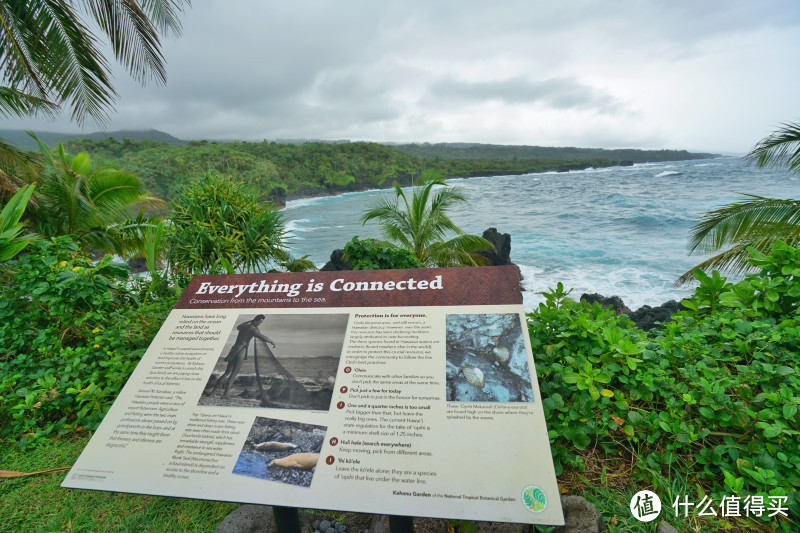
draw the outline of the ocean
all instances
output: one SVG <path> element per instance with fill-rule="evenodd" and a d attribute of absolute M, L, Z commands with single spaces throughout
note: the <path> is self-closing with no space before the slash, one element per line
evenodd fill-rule
<path fill-rule="evenodd" d="M 689 230 L 703 213 L 743 198 L 737 192 L 777 198 L 796 198 L 800 189 L 800 178 L 789 173 L 748 167 L 737 156 L 713 159 L 644 164 L 561 173 L 549 173 L 448 180 L 448 185 L 460 186 L 470 202 L 451 211 L 451 218 L 466 232 L 481 235 L 489 226 L 511 236 L 511 260 L 519 266 L 524 278 L 524 308 L 529 311 L 543 300 L 542 293 L 562 282 L 575 299 L 585 292 L 619 296 L 633 311 L 644 304 L 654 306 L 671 299 L 679 300 L 691 294 L 692 285 L 676 287 L 672 283 L 682 274 L 705 257 L 686 255 Z M 387 189 L 296 200 L 288 202 L 285 212 L 292 254 L 297 257 L 308 255 L 320 267 L 326 262 L 334 249 L 341 248 L 354 236 L 380 238 L 377 223 L 360 224 L 360 216 L 377 197 L 393 193 Z"/>

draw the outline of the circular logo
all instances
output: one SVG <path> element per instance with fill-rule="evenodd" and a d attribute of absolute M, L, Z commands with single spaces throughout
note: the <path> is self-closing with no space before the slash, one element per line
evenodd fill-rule
<path fill-rule="evenodd" d="M 630 504 L 630 509 L 633 516 L 638 520 L 642 522 L 648 522 L 652 521 L 658 517 L 662 507 L 660 499 L 653 491 L 643 490 L 636 493 L 632 498 Z"/>
<path fill-rule="evenodd" d="M 522 493 L 522 499 L 523 503 L 528 510 L 534 513 L 542 512 L 547 507 L 547 498 L 544 492 L 539 487 L 533 486 L 527 486 Z"/>

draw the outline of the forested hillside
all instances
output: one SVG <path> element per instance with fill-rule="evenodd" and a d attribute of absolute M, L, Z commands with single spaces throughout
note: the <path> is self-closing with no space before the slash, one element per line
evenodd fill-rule
<path fill-rule="evenodd" d="M 531 158 L 507 157 L 516 148 L 522 149 L 531 147 L 494 147 L 502 150 L 483 150 L 487 145 L 463 148 L 463 154 L 474 154 L 468 157 L 429 158 L 404 152 L 386 145 L 366 142 L 284 144 L 273 142 L 220 142 L 192 141 L 180 146 L 172 146 L 165 142 L 120 140 L 112 138 L 100 140 L 73 139 L 65 144 L 70 153 L 86 151 L 93 156 L 138 175 L 151 192 L 162 198 L 170 200 L 181 187 L 207 172 L 233 177 L 257 188 L 261 194 L 282 202 L 286 195 L 310 196 L 391 186 L 395 180 L 405 185 L 421 175 L 449 178 L 571 170 L 633 164 L 633 160 L 675 160 L 711 155 L 671 151 L 650 152 L 618 151 L 621 157 L 608 157 L 611 152 L 585 149 L 547 149 L 548 156 Z M 486 153 L 495 157 L 474 157 Z M 640 153 L 636 159 L 629 153 Z M 644 154 L 657 154 L 653 156 L 649 159 Z"/>
<path fill-rule="evenodd" d="M 649 150 L 621 149 L 609 150 L 596 148 L 521 146 L 469 143 L 413 143 L 392 145 L 394 149 L 409 154 L 425 158 L 464 159 L 533 159 L 576 160 L 605 159 L 617 161 L 631 161 L 636 163 L 713 158 L 715 154 L 701 153 L 692 153 L 685 150 Z"/>

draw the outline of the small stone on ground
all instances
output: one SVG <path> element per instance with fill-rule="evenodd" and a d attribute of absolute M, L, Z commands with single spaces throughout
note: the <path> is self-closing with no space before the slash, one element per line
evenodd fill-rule
<path fill-rule="evenodd" d="M 566 525 L 554 528 L 554 533 L 599 533 L 604 530 L 605 524 L 599 511 L 589 502 L 583 497 L 572 495 L 567 495 L 560 497 L 564 515 Z"/>

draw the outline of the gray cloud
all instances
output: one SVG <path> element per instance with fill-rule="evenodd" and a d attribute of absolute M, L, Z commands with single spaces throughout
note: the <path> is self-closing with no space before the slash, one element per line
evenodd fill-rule
<path fill-rule="evenodd" d="M 540 81 L 531 81 L 521 75 L 501 81 L 491 81 L 469 82 L 450 78 L 437 81 L 428 89 L 430 97 L 438 101 L 498 101 L 511 104 L 537 104 L 559 109 L 592 110 L 605 113 L 614 112 L 622 108 L 621 103 L 606 91 L 595 89 L 572 78 L 552 78 Z"/>
<path fill-rule="evenodd" d="M 305 0 L 294 2 L 243 0 L 233 3 L 196 0 L 184 19 L 184 36 L 164 41 L 169 79 L 166 87 L 139 87 L 120 67 L 113 71 L 120 97 L 109 129 L 158 128 L 183 138 L 354 138 L 372 140 L 462 141 L 610 146 L 627 141 L 631 146 L 743 151 L 778 122 L 797 119 L 795 58 L 800 40 L 800 12 L 791 0 L 729 0 L 653 2 L 624 1 L 613 5 L 597 0 L 566 2 L 512 0 L 489 3 L 470 0 L 425 3 L 353 1 L 345 3 Z M 76 127 L 63 118 L 53 123 L 35 119 L 7 120 L 5 126 L 75 132 Z"/>

